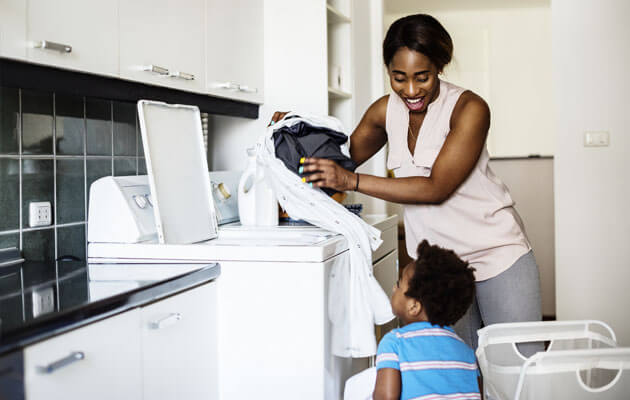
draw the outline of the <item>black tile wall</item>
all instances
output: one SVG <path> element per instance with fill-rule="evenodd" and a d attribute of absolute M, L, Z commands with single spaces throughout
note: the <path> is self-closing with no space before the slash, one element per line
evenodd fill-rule
<path fill-rule="evenodd" d="M 84 99 L 77 96 L 55 95 L 55 121 L 56 151 L 57 155 L 84 155 L 85 130 L 84 109 Z"/>
<path fill-rule="evenodd" d="M 21 249 L 25 258 L 34 261 L 49 261 L 66 254 L 86 260 L 87 205 L 90 184 L 100 177 L 114 175 L 128 175 L 145 174 L 146 170 L 135 104 L 65 94 L 6 87 L 0 87 L 0 248 L 17 247 Z M 52 225 L 43 227 L 29 227 L 29 203 L 49 200 L 52 207 Z"/>
<path fill-rule="evenodd" d="M 86 117 L 87 139 L 87 155 L 112 155 L 112 130 L 111 107 L 111 102 L 98 99 L 88 99 L 86 102 Z"/>
<path fill-rule="evenodd" d="M 42 154 L 53 155 L 53 94 L 51 93 L 28 90 L 22 90 L 21 100 L 22 120 L 22 154 Z"/>
<path fill-rule="evenodd" d="M 19 124 L 19 89 L 0 87 L 0 129 L 2 133 L 0 136 L 0 154 L 17 154 L 19 150 L 18 146 Z"/>

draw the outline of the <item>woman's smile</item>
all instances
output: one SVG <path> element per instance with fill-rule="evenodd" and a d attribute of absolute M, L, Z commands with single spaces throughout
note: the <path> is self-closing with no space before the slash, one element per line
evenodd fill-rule
<path fill-rule="evenodd" d="M 425 104 L 425 96 L 420 96 L 422 97 L 410 98 L 403 98 L 408 108 L 412 111 L 418 111 L 422 110 Z"/>

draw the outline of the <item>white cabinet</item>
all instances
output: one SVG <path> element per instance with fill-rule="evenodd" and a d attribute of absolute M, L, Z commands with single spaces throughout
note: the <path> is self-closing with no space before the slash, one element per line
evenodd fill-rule
<path fill-rule="evenodd" d="M 81 0 L 27 0 L 27 59 L 33 62 L 104 75 L 113 76 L 118 76 L 118 0 L 89 1 Z"/>
<path fill-rule="evenodd" d="M 142 308 L 143 389 L 144 399 L 215 399 L 218 395 L 216 312 L 216 283 L 211 283 Z"/>
<path fill-rule="evenodd" d="M 143 307 L 137 308 L 27 347 L 24 351 L 24 373 L 26 397 L 30 400 L 46 399 L 82 400 L 141 399 L 214 399 L 218 398 L 216 282 L 210 282 Z"/>
<path fill-rule="evenodd" d="M 263 0 L 234 0 L 227 2 L 223 0 L 207 0 L 206 49 L 206 55 L 207 65 L 206 70 L 208 94 L 256 103 L 263 103 L 264 99 L 264 22 L 264 7 Z"/>
<path fill-rule="evenodd" d="M 127 312 L 27 347 L 24 352 L 24 373 L 26 398 L 30 400 L 75 399 L 105 400 L 118 399 L 138 399 L 142 397 L 141 342 L 138 332 L 139 310 L 132 310 Z"/>
<path fill-rule="evenodd" d="M 188 0 L 184 2 L 177 2 L 169 0 L 135 0 L 133 1 L 120 1 L 119 21 L 120 37 L 120 76 L 126 79 L 195 92 L 205 92 L 205 48 L 204 44 L 205 0 Z M 224 37 L 230 34 L 223 32 Z"/>
<path fill-rule="evenodd" d="M 0 0 L 0 56 L 9 58 L 22 59 L 26 58 L 26 2 L 23 0 Z"/>

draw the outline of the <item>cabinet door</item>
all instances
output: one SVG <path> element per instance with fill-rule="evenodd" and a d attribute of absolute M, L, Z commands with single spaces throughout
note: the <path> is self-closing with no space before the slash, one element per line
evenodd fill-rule
<path fill-rule="evenodd" d="M 26 50 L 27 46 L 26 35 L 26 3 L 22 0 L 0 0 L 0 56 L 9 58 L 22 59 L 26 59 Z"/>
<path fill-rule="evenodd" d="M 216 399 L 218 395 L 217 384 L 218 377 L 217 366 L 217 334 L 216 283 L 212 282 L 142 308 L 143 365 L 144 399 Z"/>
<path fill-rule="evenodd" d="M 398 268 L 398 250 L 394 250 L 373 265 L 373 272 L 374 276 L 381 286 L 390 299 L 393 292 L 393 285 L 397 282 L 399 273 Z M 389 331 L 397 327 L 398 321 L 396 318 L 391 321 L 383 325 L 376 326 L 375 331 L 377 342 Z"/>
<path fill-rule="evenodd" d="M 114 0 L 89 1 L 81 0 L 28 0 L 27 20 L 28 60 L 33 62 L 99 74 L 113 76 L 118 76 L 118 2 Z M 45 41 L 47 47 L 38 47 Z M 63 49 L 72 48 L 69 52 Z"/>
<path fill-rule="evenodd" d="M 204 20 L 205 8 L 204 0 L 189 0 L 182 2 L 171 0 L 135 0 L 120 2 L 120 76 L 127 79 L 190 91 L 205 92 Z"/>
<path fill-rule="evenodd" d="M 262 104 L 264 100 L 264 23 L 264 11 L 263 0 L 234 0 L 227 2 L 223 0 L 207 0 L 207 14 L 206 45 L 208 94 Z"/>
<path fill-rule="evenodd" d="M 118 399 L 137 399 L 142 397 L 141 372 L 141 346 L 138 326 L 140 318 L 140 310 L 133 310 L 27 347 L 24 352 L 24 371 L 26 398 L 30 400 L 73 399 L 107 400 Z"/>

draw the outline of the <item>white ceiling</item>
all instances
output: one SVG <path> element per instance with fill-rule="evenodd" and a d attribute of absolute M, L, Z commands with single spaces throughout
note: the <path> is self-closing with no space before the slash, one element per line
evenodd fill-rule
<path fill-rule="evenodd" d="M 438 11 L 459 10 L 499 9 L 506 8 L 549 7 L 551 0 L 384 0 L 385 14 L 403 14 L 418 13 L 424 10 Z"/>

